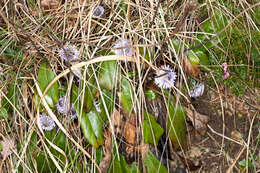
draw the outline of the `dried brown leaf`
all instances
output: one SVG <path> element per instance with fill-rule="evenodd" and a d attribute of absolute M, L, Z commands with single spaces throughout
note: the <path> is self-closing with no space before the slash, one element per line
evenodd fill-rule
<path fill-rule="evenodd" d="M 9 155 L 11 155 L 16 148 L 16 146 L 15 139 L 10 137 L 5 137 L 1 142 L 2 149 L 1 154 L 3 158 L 4 161 Z"/>
<path fill-rule="evenodd" d="M 128 122 L 125 123 L 124 136 L 125 138 L 128 143 L 132 145 L 135 145 L 136 128 L 135 126 Z"/>
<path fill-rule="evenodd" d="M 44 10 L 50 10 L 58 8 L 60 4 L 60 1 L 58 0 L 44 0 L 42 1 L 41 2 L 41 9 Z"/>
<path fill-rule="evenodd" d="M 198 76 L 199 72 L 200 74 L 200 69 L 199 65 L 196 65 L 192 64 L 188 58 L 184 57 L 183 62 L 183 66 L 186 72 L 190 75 L 195 77 Z"/>
<path fill-rule="evenodd" d="M 111 121 L 112 125 L 114 128 L 114 132 L 117 134 L 121 134 L 121 127 L 123 122 L 122 121 L 121 115 L 120 114 L 117 109 L 114 109 L 114 111 L 112 115 L 111 116 Z"/>
<path fill-rule="evenodd" d="M 207 123 L 209 122 L 210 118 L 208 116 L 204 115 L 201 114 L 194 110 L 192 111 L 188 108 L 185 107 L 187 114 L 188 117 L 192 123 L 194 127 L 200 134 L 200 135 L 204 136 L 206 132 L 207 128 Z"/>
<path fill-rule="evenodd" d="M 233 130 L 231 133 L 231 135 L 232 139 L 233 139 L 240 142 L 241 144 L 243 141 L 243 134 L 236 130 Z"/>
<path fill-rule="evenodd" d="M 107 172 L 108 169 L 111 161 L 112 149 L 112 137 L 110 133 L 109 132 L 104 134 L 105 138 L 105 155 L 99 165 L 100 168 L 102 173 L 105 172 Z"/>

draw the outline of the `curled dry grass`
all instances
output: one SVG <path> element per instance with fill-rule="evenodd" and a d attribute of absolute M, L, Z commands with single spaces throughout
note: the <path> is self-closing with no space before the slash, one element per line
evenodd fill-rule
<path fill-rule="evenodd" d="M 68 160 L 61 166 L 60 161 L 55 158 L 47 147 L 43 132 L 36 128 L 36 119 L 39 115 L 40 107 L 32 104 L 33 94 L 38 93 L 41 97 L 43 105 L 49 114 L 55 121 L 58 126 L 75 146 L 75 151 L 81 151 L 85 156 L 81 161 L 86 164 L 91 157 L 94 165 L 99 168 L 92 155 L 83 147 L 82 136 L 73 137 L 69 134 L 66 126 L 57 119 L 55 114 L 50 108 L 42 96 L 48 89 L 42 94 L 37 83 L 37 73 L 40 62 L 47 61 L 58 75 L 49 86 L 61 78 L 65 78 L 69 82 L 66 76 L 72 70 L 80 68 L 85 69 L 95 63 L 111 60 L 119 60 L 127 62 L 134 62 L 134 66 L 128 63 L 120 64 L 125 75 L 129 69 L 135 68 L 138 74 L 136 79 L 132 80 L 134 91 L 134 109 L 141 122 L 142 116 L 141 111 L 147 108 L 145 100 L 143 87 L 150 74 L 154 72 L 161 63 L 168 63 L 178 70 L 178 87 L 184 86 L 189 91 L 189 77 L 183 67 L 183 61 L 186 57 L 184 45 L 177 50 L 170 40 L 179 39 L 185 46 L 186 42 L 193 46 L 200 28 L 199 24 L 214 13 L 214 9 L 220 10 L 223 15 L 231 21 L 223 30 L 215 34 L 216 38 L 221 33 L 232 27 L 241 16 L 246 19 L 244 27 L 249 36 L 253 30 L 260 30 L 252 18 L 255 8 L 260 5 L 259 3 L 252 5 L 244 1 L 235 1 L 232 7 L 241 9 L 239 13 L 234 13 L 233 9 L 218 1 L 209 1 L 201 4 L 199 9 L 196 2 L 186 1 L 162 1 L 158 2 L 150 1 L 123 2 L 115 1 L 102 1 L 106 12 L 100 19 L 92 18 L 93 9 L 100 3 L 93 1 L 75 1 L 67 0 L 53 8 L 42 11 L 40 1 L 23 1 L 19 2 L 11 1 L 1 1 L 0 17 L 1 39 L 6 41 L 1 44 L 0 52 L 1 58 L 0 62 L 4 70 L 4 75 L 8 76 L 8 80 L 1 83 L 0 93 L 2 98 L 6 98 L 11 103 L 13 111 L 12 123 L 1 121 L 0 129 L 1 135 L 14 134 L 17 140 L 21 141 L 21 153 L 15 153 L 15 157 L 9 157 L 6 163 L 1 163 L 4 169 L 10 171 L 15 171 L 20 165 L 30 172 L 37 171 L 28 165 L 30 159 L 26 154 L 28 145 L 34 131 L 39 136 L 44 148 L 38 148 L 46 151 L 60 172 L 69 165 Z M 67 43 L 77 46 L 81 52 L 80 62 L 68 68 L 58 56 L 58 50 Z M 117 56 L 101 56 L 105 53 L 108 54 L 115 41 L 120 38 L 128 38 L 133 44 L 134 58 Z M 10 46 L 14 48 L 18 47 L 25 56 L 20 60 L 15 57 L 9 59 L 1 55 Z M 17 95 L 15 102 L 7 96 L 7 86 L 15 80 L 15 95 Z M 228 49 L 220 43 L 214 46 L 229 57 Z M 182 96 L 189 101 L 188 97 L 180 90 L 174 90 L 173 94 Z M 47 140 L 49 144 L 67 158 L 66 154 L 51 142 Z M 225 129 L 223 124 L 221 153 L 223 152 Z M 221 92 L 212 72 L 210 77 L 214 79 L 217 90 L 221 97 Z M 147 60 L 140 51 L 140 47 L 147 52 L 149 58 Z M 224 110 L 221 100 L 222 114 L 222 120 L 224 123 Z M 203 81 L 203 75 L 196 78 L 196 81 Z M 215 50 L 208 50 L 210 54 L 215 54 Z M 69 171 L 77 171 L 76 167 Z M 248 140 L 247 151 L 249 150 L 249 140 Z M 217 63 L 222 60 L 216 59 Z M 199 13 L 200 8 L 203 13 Z"/>

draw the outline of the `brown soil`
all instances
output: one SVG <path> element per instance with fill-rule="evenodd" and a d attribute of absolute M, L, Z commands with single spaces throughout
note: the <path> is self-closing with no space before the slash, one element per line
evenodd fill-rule
<path fill-rule="evenodd" d="M 225 172 L 229 169 L 233 172 L 243 172 L 243 167 L 239 166 L 239 161 L 246 160 L 247 154 L 247 150 L 244 144 L 248 142 L 248 137 L 250 134 L 250 150 L 253 151 L 256 145 L 257 137 L 259 134 L 260 121 L 259 120 L 259 110 L 253 105 L 259 105 L 259 101 L 249 94 L 248 93 L 242 98 L 232 96 L 228 89 L 222 87 L 221 92 L 226 94 L 222 96 L 222 107 L 219 95 L 217 92 L 210 91 L 202 97 L 192 102 L 192 104 L 199 113 L 210 116 L 210 121 L 208 124 L 207 132 L 205 136 L 199 136 L 192 132 L 189 133 L 191 141 L 190 149 L 185 152 L 185 157 L 190 160 L 196 165 L 200 166 L 200 168 L 191 172 Z M 254 157 L 258 157 L 259 149 L 256 149 Z M 259 163 L 255 163 L 256 169 L 260 170 Z M 253 168 L 249 168 L 249 172 L 254 172 Z M 253 125 L 250 133 L 250 127 L 252 122 Z M 251 98 L 251 100 L 245 99 L 247 98 Z M 236 165 L 232 166 L 233 162 Z M 222 115 L 222 109 L 223 107 L 223 114 Z M 242 154 L 239 156 L 240 151 Z"/>

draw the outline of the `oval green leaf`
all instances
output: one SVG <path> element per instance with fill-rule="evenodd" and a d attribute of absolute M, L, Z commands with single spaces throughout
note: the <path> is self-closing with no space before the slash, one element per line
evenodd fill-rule
<path fill-rule="evenodd" d="M 39 69 L 38 72 L 38 83 L 40 88 L 43 93 L 44 91 L 49 84 L 56 76 L 56 75 L 47 64 L 45 62 L 41 64 Z M 47 93 L 46 92 L 45 98 L 48 104 L 52 107 L 54 107 L 58 101 L 59 95 L 58 84 L 57 80 L 50 88 Z"/>
<path fill-rule="evenodd" d="M 79 118 L 80 125 L 83 132 L 83 134 L 86 139 L 93 147 L 97 148 L 101 145 L 103 144 L 103 138 L 102 134 L 103 128 L 103 123 L 99 116 L 97 112 L 92 110 L 87 114 L 84 112 L 82 112 L 82 114 Z M 76 109 L 78 114 L 78 116 L 80 112 Z"/>
<path fill-rule="evenodd" d="M 102 95 L 104 99 L 104 104 L 101 98 L 99 100 L 101 112 L 100 115 L 104 122 L 105 121 L 106 121 L 111 114 L 114 109 L 115 101 L 115 94 L 114 94 L 111 92 L 105 89 L 101 89 Z M 106 110 L 106 108 L 108 112 L 108 116 Z"/>
<path fill-rule="evenodd" d="M 186 132 L 187 132 L 185 119 L 186 113 L 185 111 L 180 104 L 172 103 L 174 102 L 169 102 L 168 104 L 167 102 L 168 112 L 167 130 L 169 134 L 169 136 L 175 149 L 177 149 L 181 147 L 185 149 L 186 147 L 187 149 L 187 143 Z"/>
<path fill-rule="evenodd" d="M 153 173 L 157 172 L 162 173 L 168 173 L 168 172 L 165 166 L 162 164 L 161 163 L 152 153 L 153 152 L 149 151 L 148 154 L 145 159 L 145 164 L 147 171 L 147 173 Z"/>
<path fill-rule="evenodd" d="M 115 89 L 114 88 L 117 84 L 117 83 L 119 76 L 119 67 L 116 61 L 106 61 L 102 63 L 100 72 L 99 77 L 99 83 L 101 87 L 109 90 Z"/>
<path fill-rule="evenodd" d="M 145 94 L 149 99 L 153 100 L 157 98 L 158 96 L 158 95 L 155 91 L 151 90 L 147 90 L 145 93 Z"/>
<path fill-rule="evenodd" d="M 155 117 L 151 114 L 145 112 L 144 115 L 143 129 L 144 141 L 145 143 L 149 143 L 154 145 L 157 146 L 160 138 L 164 131 L 164 129 L 156 122 Z"/>
<path fill-rule="evenodd" d="M 3 119 L 8 118 L 8 114 L 7 110 L 3 107 L 0 107 L 0 119 Z"/>
<path fill-rule="evenodd" d="M 122 88 L 122 92 L 118 93 L 119 99 L 120 97 L 120 102 L 122 105 L 125 111 L 130 114 L 132 112 L 133 106 L 134 95 L 132 94 L 134 93 L 131 83 L 125 78 L 123 78 L 121 84 Z"/>

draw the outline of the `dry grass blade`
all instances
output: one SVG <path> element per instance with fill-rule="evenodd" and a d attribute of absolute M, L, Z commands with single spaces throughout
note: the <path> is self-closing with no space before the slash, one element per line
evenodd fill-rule
<path fill-rule="evenodd" d="M 87 61 L 78 63 L 71 66 L 71 68 L 65 70 L 54 78 L 52 82 L 48 85 L 43 93 L 43 96 L 41 97 L 41 101 L 51 86 L 58 80 L 62 77 L 63 77 L 68 74 L 71 70 L 76 70 L 84 66 L 85 66 L 96 63 L 101 62 L 107 61 L 118 60 L 129 62 L 133 62 L 137 61 L 132 57 L 129 57 L 121 55 L 122 56 L 116 55 L 113 55 L 109 56 L 104 56 L 91 59 Z"/>
<path fill-rule="evenodd" d="M 91 159 L 91 160 L 95 165 L 99 171 L 100 173 L 101 171 L 98 165 L 91 155 L 77 142 L 71 137 L 67 131 L 59 121 L 56 116 L 52 111 L 51 109 L 45 100 L 41 91 L 40 87 L 38 85 L 36 80 L 34 78 L 34 80 L 36 87 L 38 93 L 41 98 L 42 103 L 48 113 L 48 114 L 54 121 L 57 125 L 68 138 L 69 139 L 76 145 L 76 147 L 80 149 L 85 155 Z"/>
<path fill-rule="evenodd" d="M 122 1 L 114 0 L 85 1 L 65 0 L 11 1 L 5 0 L 0 2 L 0 140 L 4 141 L 6 136 L 14 137 L 18 145 L 11 143 L 9 152 L 5 143 L 0 146 L 0 172 L 113 172 L 129 170 L 133 172 L 174 172 L 187 171 L 212 172 L 217 169 L 223 172 L 259 172 L 259 106 L 260 99 L 259 80 L 259 28 L 260 24 L 259 15 L 260 2 L 256 0 L 219 1 L 195 0 Z M 50 131 L 42 126 L 39 121 L 44 113 L 50 119 L 54 129 Z M 187 142 L 187 147 L 177 148 L 174 144 L 175 135 L 178 144 Z M 197 83 L 203 83 L 204 87 L 194 95 Z M 65 111 L 60 111 L 61 98 L 65 98 Z M 172 134 L 168 127 L 169 123 L 175 127 Z M 41 77 L 45 72 L 42 64 L 50 73 Z M 223 73 L 230 74 L 228 78 L 222 79 Z M 74 117 L 66 116 L 74 111 Z M 220 65 L 226 63 L 226 68 Z M 169 67 L 167 71 L 163 67 Z M 189 133 L 191 128 L 193 133 Z"/>

